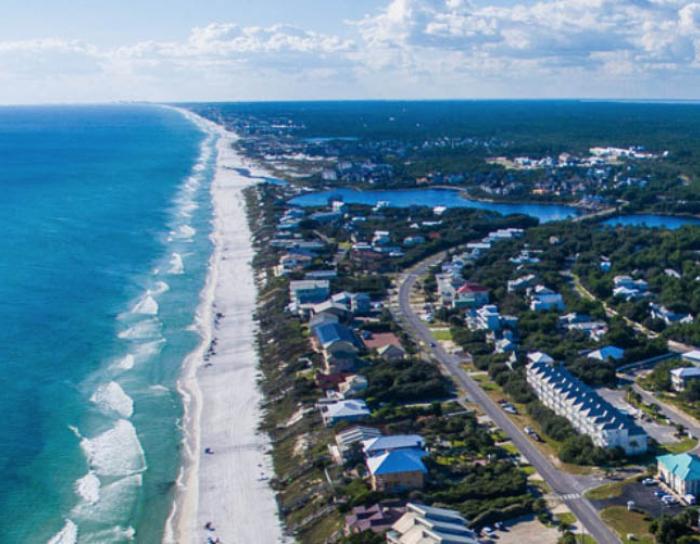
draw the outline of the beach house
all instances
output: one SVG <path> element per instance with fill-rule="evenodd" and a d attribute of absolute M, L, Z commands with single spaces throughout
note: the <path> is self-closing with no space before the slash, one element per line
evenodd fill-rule
<path fill-rule="evenodd" d="M 476 308 L 489 303 L 489 289 L 473 282 L 465 282 L 456 289 L 452 301 L 452 307 L 457 309 L 466 308 Z"/>
<path fill-rule="evenodd" d="M 346 400 L 328 401 L 324 400 L 318 404 L 322 419 L 326 426 L 331 426 L 340 421 L 354 421 L 366 418 L 370 415 L 370 411 L 363 400 Z"/>
<path fill-rule="evenodd" d="M 415 448 L 391 450 L 379 455 L 368 457 L 366 461 L 367 468 L 370 474 L 370 481 L 372 490 L 386 492 L 401 492 L 416 489 L 422 489 L 424 485 L 424 480 L 427 469 L 422 460 L 425 452 Z"/>
<path fill-rule="evenodd" d="M 683 453 L 681 454 L 669 454 L 657 457 L 657 470 L 658 478 L 665 483 L 676 493 L 681 496 L 690 494 L 696 496 L 700 493 L 700 457 L 694 454 Z"/>
<path fill-rule="evenodd" d="M 563 299 L 561 295 L 542 285 L 537 285 L 530 293 L 530 309 L 533 311 L 537 311 L 564 310 L 565 307 Z"/>
<path fill-rule="evenodd" d="M 332 456 L 337 463 L 343 463 L 354 445 L 358 443 L 358 448 L 361 448 L 363 442 L 381 436 L 381 432 L 377 428 L 362 426 L 354 426 L 339 432 L 335 436 L 335 445 L 330 445 L 329 448 Z"/>
<path fill-rule="evenodd" d="M 310 304 L 314 304 L 319 303 L 327 299 L 330 293 L 330 282 L 327 280 L 296 280 L 289 283 L 289 292 L 291 303 L 295 305 Z"/>
<path fill-rule="evenodd" d="M 454 510 L 432 507 L 409 502 L 406 506 L 406 512 L 392 527 L 386 536 L 388 544 L 479 544 L 476 534 L 468 528 L 468 521 Z"/>
<path fill-rule="evenodd" d="M 325 365 L 325 369 L 328 374 L 333 374 L 350 371 L 354 368 L 358 352 L 362 349 L 363 345 L 351 329 L 341 324 L 332 322 L 318 325 L 312 328 L 313 342 L 314 348 L 323 354 Z"/>

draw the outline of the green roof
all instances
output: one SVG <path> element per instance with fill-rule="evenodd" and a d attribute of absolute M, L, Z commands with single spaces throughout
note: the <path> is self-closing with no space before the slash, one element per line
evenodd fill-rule
<path fill-rule="evenodd" d="M 700 457 L 686 453 L 681 454 L 670 454 L 658 457 L 656 461 L 662 465 L 671 473 L 685 481 L 694 480 L 700 480 Z"/>

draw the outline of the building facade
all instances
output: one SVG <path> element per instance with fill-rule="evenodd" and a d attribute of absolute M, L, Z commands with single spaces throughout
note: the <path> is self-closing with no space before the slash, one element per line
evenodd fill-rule
<path fill-rule="evenodd" d="M 578 432 L 589 436 L 595 445 L 604 448 L 621 447 L 627 455 L 641 454 L 647 451 L 648 443 L 647 433 L 628 416 L 624 414 L 601 397 L 591 388 L 576 378 L 562 366 L 550 364 L 546 362 L 535 362 L 527 366 L 527 380 L 542 403 L 557 414 L 566 418 Z"/>

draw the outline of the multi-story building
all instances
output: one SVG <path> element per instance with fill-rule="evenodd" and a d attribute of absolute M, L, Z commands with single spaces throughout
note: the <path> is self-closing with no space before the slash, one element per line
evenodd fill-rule
<path fill-rule="evenodd" d="M 629 456 L 646 452 L 648 444 L 647 433 L 628 416 L 624 414 L 601 397 L 591 388 L 576 378 L 562 366 L 538 361 L 527 366 L 527 380 L 541 402 L 557 414 L 566 418 L 578 432 L 589 436 L 595 445 L 606 448 L 621 447 Z"/>

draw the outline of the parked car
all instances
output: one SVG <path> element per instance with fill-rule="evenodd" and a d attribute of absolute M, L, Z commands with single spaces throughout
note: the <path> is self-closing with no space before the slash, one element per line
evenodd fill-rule
<path fill-rule="evenodd" d="M 658 485 L 658 481 L 652 478 L 646 478 L 642 480 L 642 484 L 645 486 L 654 486 Z"/>
<path fill-rule="evenodd" d="M 689 505 L 695 505 L 696 503 L 696 499 L 695 495 L 691 494 L 687 494 L 683 496 L 684 503 L 685 502 Z"/>
<path fill-rule="evenodd" d="M 529 435 L 530 434 L 534 432 L 532 428 L 528 426 L 525 426 L 523 429 L 524 432 Z"/>
<path fill-rule="evenodd" d="M 667 495 L 666 494 L 664 491 L 658 489 L 654 491 L 654 495 L 659 498 L 660 498 Z"/>
<path fill-rule="evenodd" d="M 494 535 L 495 534 L 495 530 L 488 526 L 483 528 L 483 533 L 490 537 Z"/>
<path fill-rule="evenodd" d="M 531 436 L 534 441 L 539 442 L 543 442 L 543 440 L 540 436 L 540 435 L 535 432 L 532 432 L 530 436 Z"/>
<path fill-rule="evenodd" d="M 667 506 L 670 506 L 676 504 L 678 502 L 676 498 L 670 495 L 667 495 L 661 498 L 661 499 L 663 503 Z"/>

